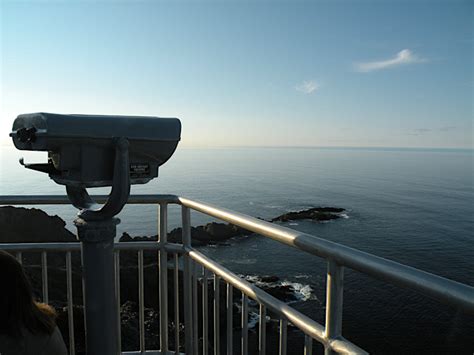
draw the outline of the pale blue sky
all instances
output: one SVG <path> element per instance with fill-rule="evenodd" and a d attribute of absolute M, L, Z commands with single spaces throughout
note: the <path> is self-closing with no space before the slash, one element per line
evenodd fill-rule
<path fill-rule="evenodd" d="M 59 1 L 1 1 L 1 135 L 6 138 L 16 114 L 29 112 L 88 113 L 148 115 L 180 117 L 183 124 L 183 146 L 356 146 L 473 148 L 473 1 L 287 1 L 225 1 L 221 2 L 187 1 L 95 2 Z"/>

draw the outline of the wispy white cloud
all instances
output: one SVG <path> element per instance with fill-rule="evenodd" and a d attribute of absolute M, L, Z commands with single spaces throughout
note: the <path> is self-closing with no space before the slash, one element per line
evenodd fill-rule
<path fill-rule="evenodd" d="M 416 55 L 408 49 L 403 49 L 395 55 L 395 57 L 389 59 L 376 61 L 356 63 L 354 66 L 356 71 L 361 72 L 370 72 L 372 71 L 386 69 L 402 65 L 426 62 L 426 59 L 421 58 Z"/>
<path fill-rule="evenodd" d="M 310 81 L 303 81 L 303 83 L 296 85 L 295 88 L 296 90 L 305 94 L 310 94 L 314 92 L 320 88 L 320 85 L 313 80 L 308 80 Z"/>

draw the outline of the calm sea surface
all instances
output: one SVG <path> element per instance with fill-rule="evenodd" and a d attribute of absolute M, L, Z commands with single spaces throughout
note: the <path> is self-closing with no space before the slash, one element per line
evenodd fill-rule
<path fill-rule="evenodd" d="M 325 223 L 306 221 L 293 222 L 290 227 L 474 286 L 474 155 L 472 150 L 325 149 L 242 148 L 238 149 L 179 149 L 173 157 L 160 171 L 160 178 L 146 185 L 132 187 L 132 193 L 173 193 L 200 200 L 258 217 L 269 218 L 291 210 L 297 210 L 315 206 L 334 206 L 346 208 L 348 218 Z M 472 354 L 474 350 L 474 318 L 412 292 L 385 284 L 347 269 L 345 276 L 343 335 L 373 353 L 409 353 Z M 324 318 L 325 262 L 261 237 L 252 237 L 233 242 L 231 246 L 206 247 L 201 250 L 237 273 L 252 275 L 276 275 L 283 279 L 313 289 L 310 298 L 293 305 L 302 312 L 321 322 Z M 46 175 L 24 169 L 18 163 L 18 158 L 24 156 L 26 162 L 46 160 L 43 154 L 16 151 L 2 146 L 0 169 L 0 194 L 64 194 L 64 187 L 54 184 Z M 126 231 L 132 235 L 156 235 L 156 208 L 152 206 L 127 206 L 121 214 L 120 232 Z M 68 206 L 44 207 L 49 214 L 58 214 L 71 225 L 76 211 Z M 170 227 L 178 226 L 179 209 L 170 208 Z M 193 224 L 201 224 L 211 220 L 201 215 L 192 214 Z M 108 192 L 102 188 L 97 193 Z"/>

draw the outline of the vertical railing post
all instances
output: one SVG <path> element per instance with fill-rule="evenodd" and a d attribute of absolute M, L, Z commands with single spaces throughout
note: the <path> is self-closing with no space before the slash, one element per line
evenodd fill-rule
<path fill-rule="evenodd" d="M 280 319 L 280 328 L 279 347 L 279 355 L 286 355 L 287 353 L 287 327 L 288 323 L 286 319 Z"/>
<path fill-rule="evenodd" d="M 117 341 L 118 353 L 121 354 L 121 311 L 120 288 L 120 252 L 119 250 L 115 250 L 114 254 L 115 272 L 115 282 L 117 306 L 117 332 L 118 336 L 117 337 Z"/>
<path fill-rule="evenodd" d="M 202 328 L 203 326 L 202 335 L 203 340 L 202 343 L 202 355 L 208 355 L 209 339 L 208 340 L 209 335 L 208 332 L 209 328 L 208 323 L 209 320 L 208 315 L 208 292 L 207 271 L 203 265 L 202 272 L 203 270 L 202 279 Z"/>
<path fill-rule="evenodd" d="M 192 327 L 193 331 L 193 348 L 195 354 L 199 354 L 199 350 L 198 346 L 199 340 L 199 334 L 198 311 L 198 265 L 195 261 L 192 264 L 192 293 L 193 325 Z"/>
<path fill-rule="evenodd" d="M 233 286 L 227 282 L 226 297 L 226 308 L 227 312 L 226 327 L 226 355 L 233 355 Z"/>
<path fill-rule="evenodd" d="M 138 252 L 138 268 L 139 300 L 139 343 L 141 352 L 145 352 L 146 348 L 145 337 L 145 316 L 144 307 L 145 309 L 144 300 L 144 250 L 140 249 Z"/>
<path fill-rule="evenodd" d="M 264 304 L 260 304 L 259 307 L 259 355 L 265 355 L 266 351 L 266 308 Z"/>
<path fill-rule="evenodd" d="M 188 207 L 182 206 L 182 242 L 185 249 L 185 252 L 183 256 L 184 264 L 184 274 L 183 287 L 184 293 L 183 297 L 184 307 L 185 337 L 185 353 L 192 355 L 193 353 L 193 331 L 192 326 L 193 322 L 192 315 L 192 283 L 191 264 L 191 260 L 188 253 L 191 248 L 191 223 L 190 210 Z"/>
<path fill-rule="evenodd" d="M 117 218 L 100 221 L 86 221 L 79 218 L 74 221 L 78 231 L 78 238 L 81 242 L 82 252 L 83 282 L 85 301 L 86 345 L 87 354 L 117 354 L 117 308 L 115 289 L 114 254 L 114 239 L 116 235 L 116 225 L 121 221 Z"/>
<path fill-rule="evenodd" d="M 160 245 L 159 254 L 159 282 L 160 286 L 159 289 L 160 311 L 160 336 L 161 354 L 167 354 L 168 350 L 168 281 L 167 254 L 166 250 L 167 238 L 167 203 L 160 203 L 159 224 L 159 239 L 158 241 Z"/>
<path fill-rule="evenodd" d="M 178 254 L 174 254 L 174 259 L 175 263 L 174 268 L 174 296 L 175 296 L 174 300 L 175 334 L 175 354 L 178 355 L 180 354 L 179 347 L 180 349 L 180 317 L 179 294 L 180 296 L 179 287 L 179 261 Z"/>
<path fill-rule="evenodd" d="M 67 305 L 68 319 L 69 341 L 69 355 L 75 355 L 75 347 L 74 324 L 73 294 L 72 283 L 72 270 L 71 251 L 67 251 L 66 256 L 66 267 L 67 289 Z"/>
<path fill-rule="evenodd" d="M 49 303 L 48 288 L 48 273 L 47 256 L 47 252 L 42 250 L 41 255 L 41 260 L 42 280 L 42 292 L 43 296 L 42 301 L 45 303 Z"/>
<path fill-rule="evenodd" d="M 242 301 L 241 322 L 241 326 L 242 330 L 241 337 L 241 354 L 243 355 L 247 355 L 248 353 L 248 297 L 247 295 L 243 293 L 242 296 Z"/>
<path fill-rule="evenodd" d="M 218 275 L 214 275 L 214 355 L 220 355 L 220 279 Z"/>
<path fill-rule="evenodd" d="M 327 278 L 326 307 L 325 336 L 328 340 L 340 337 L 341 336 L 342 324 L 343 296 L 344 268 L 333 260 L 329 260 L 328 265 Z M 331 355 L 336 353 L 329 346 L 325 346 L 325 355 Z"/>
<path fill-rule="evenodd" d="M 312 355 L 313 341 L 311 337 L 307 335 L 305 335 L 304 351 L 304 355 Z"/>

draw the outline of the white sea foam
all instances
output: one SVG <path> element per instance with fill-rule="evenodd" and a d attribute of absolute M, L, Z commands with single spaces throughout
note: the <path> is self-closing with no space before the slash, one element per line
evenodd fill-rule
<path fill-rule="evenodd" d="M 259 322 L 259 314 L 256 312 L 249 312 L 248 315 L 248 328 L 251 329 L 255 327 Z"/>
<path fill-rule="evenodd" d="M 294 282 L 286 281 L 282 281 L 281 284 L 283 286 L 289 286 L 293 288 L 296 297 L 297 297 L 298 301 L 305 301 L 313 299 L 315 299 L 315 297 L 313 294 L 313 290 L 311 286 L 307 284 L 305 284 Z"/>
<path fill-rule="evenodd" d="M 239 275 L 239 276 L 244 278 L 248 281 L 256 283 L 259 282 L 260 278 L 259 276 L 253 275 Z"/>
<path fill-rule="evenodd" d="M 301 301 L 313 300 L 317 299 L 313 292 L 313 288 L 309 284 L 305 284 L 297 282 L 293 282 L 288 280 L 279 280 L 275 282 L 266 282 L 262 281 L 261 277 L 256 275 L 239 275 L 248 281 L 254 283 L 258 287 L 268 287 L 289 286 L 297 300 L 289 302 L 290 303 Z M 298 278 L 309 278 L 309 275 L 302 274 L 294 277 Z"/>
<path fill-rule="evenodd" d="M 252 330 L 256 327 L 259 322 L 259 315 L 258 311 L 255 311 L 249 310 L 248 313 L 248 330 Z M 239 313 L 243 312 L 242 311 L 242 304 L 239 302 L 234 302 L 234 307 L 235 305 Z M 266 318 L 268 321 L 270 318 L 268 315 Z M 255 310 L 259 308 L 255 307 Z M 249 299 L 249 303 L 250 305 L 250 301 Z"/>

